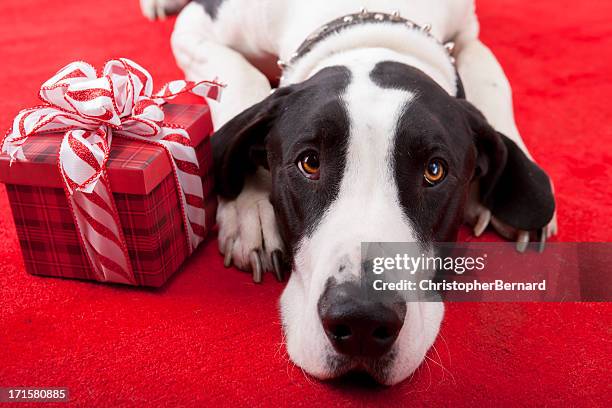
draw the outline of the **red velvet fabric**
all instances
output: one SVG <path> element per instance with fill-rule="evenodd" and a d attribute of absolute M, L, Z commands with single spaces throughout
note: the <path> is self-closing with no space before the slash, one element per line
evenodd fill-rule
<path fill-rule="evenodd" d="M 283 287 L 266 274 L 264 285 L 255 286 L 246 274 L 224 269 L 213 237 L 161 291 L 29 276 L 25 273 L 4 189 L 0 186 L 0 386 L 68 386 L 74 406 L 200 406 L 205 404 L 246 406 L 317 405 L 502 406 L 534 405 L 603 406 L 610 403 L 611 342 L 610 304 L 449 304 L 439 338 L 425 363 L 410 380 L 391 388 L 374 387 L 359 380 L 321 383 L 307 377 L 288 361 L 282 341 L 276 302 Z M 612 127 L 609 120 L 612 116 L 612 36 L 610 32 L 612 2 L 540 0 L 478 0 L 483 40 L 490 45 L 504 66 L 513 85 L 518 125 L 533 155 L 551 175 L 556 183 L 561 241 L 610 241 L 612 237 Z M 19 109 L 35 103 L 38 86 L 65 63 L 81 58 L 99 66 L 112 57 L 128 56 L 149 69 L 158 83 L 181 76 L 170 53 L 169 38 L 173 21 L 149 23 L 140 14 L 137 0 L 83 0 L 77 1 L 3 0 L 0 4 L 0 126 L 6 129 Z"/>

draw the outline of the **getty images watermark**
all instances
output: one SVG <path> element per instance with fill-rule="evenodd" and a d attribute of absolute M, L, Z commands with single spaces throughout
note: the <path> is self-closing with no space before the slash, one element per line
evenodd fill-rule
<path fill-rule="evenodd" d="M 376 293 L 387 292 L 401 293 L 408 301 L 550 301 L 554 302 L 569 301 L 612 301 L 611 279 L 607 267 L 612 260 L 612 244 L 574 243 L 549 243 L 545 251 L 540 253 L 535 246 L 522 253 L 517 252 L 513 243 L 438 243 L 425 247 L 417 243 L 362 243 L 362 261 L 365 284 Z"/>
<path fill-rule="evenodd" d="M 380 275 L 389 270 L 402 271 L 410 275 L 414 275 L 418 272 L 438 271 L 451 272 L 461 275 L 467 272 L 481 271 L 485 270 L 487 255 L 475 257 L 455 257 L 427 256 L 423 254 L 416 257 L 405 254 L 397 254 L 393 257 L 377 257 L 372 260 L 372 273 Z M 432 279 L 421 279 L 417 281 L 405 279 L 395 282 L 387 282 L 383 279 L 378 279 L 373 281 L 373 289 L 378 290 L 400 290 L 445 291 L 450 290 L 467 292 L 489 290 L 533 290 L 546 291 L 546 280 L 535 282 L 505 282 L 498 278 L 492 283 L 480 281 L 476 279 L 470 282 L 460 282 L 453 280 L 436 281 Z"/>

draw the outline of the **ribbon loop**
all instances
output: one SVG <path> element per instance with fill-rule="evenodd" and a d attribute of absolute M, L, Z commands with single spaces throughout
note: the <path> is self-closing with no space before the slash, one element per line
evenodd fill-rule
<path fill-rule="evenodd" d="M 203 239 L 205 214 L 203 191 L 198 162 L 188 134 L 185 130 L 164 123 L 164 114 L 161 106 L 181 93 L 192 93 L 205 98 L 219 100 L 223 86 L 215 81 L 195 82 L 180 80 L 167 83 L 157 94 L 153 94 L 153 79 L 143 67 L 128 59 L 121 58 L 107 62 L 100 77 L 91 65 L 80 61 L 68 64 L 42 85 L 39 95 L 45 105 L 21 111 L 16 117 L 2 144 L 2 152 L 8 154 L 12 161 L 25 159 L 22 149 L 28 138 L 43 133 L 64 132 L 59 152 L 58 165 L 82 246 L 99 280 L 136 284 L 116 208 L 106 175 L 106 168 L 113 137 L 122 137 L 155 144 L 167 151 L 177 185 L 189 252 L 193 251 Z"/>

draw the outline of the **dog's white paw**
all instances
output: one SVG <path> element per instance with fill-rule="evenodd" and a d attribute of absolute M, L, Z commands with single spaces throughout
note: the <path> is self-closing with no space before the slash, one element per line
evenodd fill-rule
<path fill-rule="evenodd" d="M 189 0 L 140 0 L 141 10 L 144 16 L 150 20 L 165 19 L 168 15 L 177 13 L 179 11 L 187 4 Z"/>
<path fill-rule="evenodd" d="M 217 221 L 219 228 L 219 248 L 225 259 L 225 266 L 229 267 L 232 263 L 239 269 L 252 272 L 254 281 L 258 283 L 262 281 L 262 274 L 266 271 L 273 271 L 278 281 L 283 281 L 283 254 L 284 246 L 277 227 L 274 211 L 269 199 L 271 186 L 269 172 L 260 169 L 256 174 L 246 179 L 243 190 L 235 200 L 227 200 L 220 198 L 217 213 Z"/>

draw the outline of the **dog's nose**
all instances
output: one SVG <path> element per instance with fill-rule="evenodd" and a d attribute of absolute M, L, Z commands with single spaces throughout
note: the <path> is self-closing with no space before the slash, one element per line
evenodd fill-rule
<path fill-rule="evenodd" d="M 370 292 L 361 289 L 356 283 L 343 283 L 338 285 L 328 285 L 318 303 L 318 313 L 327 336 L 336 350 L 340 353 L 351 356 L 378 357 L 388 352 L 396 340 L 403 325 L 406 312 L 406 303 L 398 297 L 387 293 L 383 296 L 372 296 Z"/>

